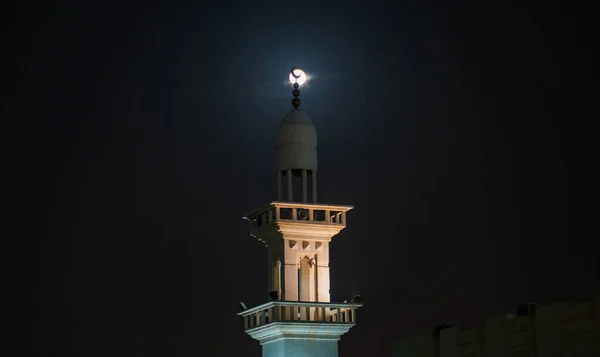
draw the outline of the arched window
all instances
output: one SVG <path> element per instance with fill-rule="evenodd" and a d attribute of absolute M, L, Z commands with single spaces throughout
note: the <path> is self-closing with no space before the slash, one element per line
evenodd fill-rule
<path fill-rule="evenodd" d="M 316 268 L 314 263 L 314 259 L 312 259 L 307 256 L 301 259 L 299 266 L 299 301 L 316 301 Z"/>

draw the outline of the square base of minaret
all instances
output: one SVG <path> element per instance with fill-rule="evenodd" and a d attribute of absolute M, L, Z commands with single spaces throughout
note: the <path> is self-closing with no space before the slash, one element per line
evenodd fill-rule
<path fill-rule="evenodd" d="M 338 341 L 328 340 L 287 339 L 283 339 L 262 346 L 262 357 L 296 357 L 300 356 L 313 357 L 338 357 Z"/>
<path fill-rule="evenodd" d="M 355 324 L 344 323 L 338 324 L 324 323 L 294 322 L 277 322 L 264 326 L 247 331 L 250 336 L 258 340 L 262 346 L 262 357 L 295 357 L 299 356 L 320 357 L 338 357 L 338 345 L 341 335 L 347 332 Z"/>

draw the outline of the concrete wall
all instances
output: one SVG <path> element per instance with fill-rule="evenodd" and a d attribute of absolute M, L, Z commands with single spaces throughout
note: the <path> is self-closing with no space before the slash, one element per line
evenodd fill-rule
<path fill-rule="evenodd" d="M 561 303 L 538 307 L 534 316 L 498 317 L 487 320 L 483 327 L 467 329 L 452 327 L 441 330 L 438 338 L 419 336 L 399 341 L 394 345 L 393 357 L 402 357 L 545 357 L 600 357 L 600 293 L 593 301 Z M 424 354 L 424 350 L 433 351 L 431 355 Z"/>
<path fill-rule="evenodd" d="M 539 355 L 551 357 L 558 356 L 571 356 L 575 357 L 600 356 L 600 343 L 598 331 L 599 320 L 597 311 L 598 307 L 597 302 L 590 302 L 588 303 L 572 303 L 554 304 L 540 308 L 536 316 L 536 329 L 538 344 Z"/>
<path fill-rule="evenodd" d="M 420 335 L 422 336 L 417 336 L 403 340 L 398 341 L 394 344 L 393 351 L 393 356 L 420 357 L 435 357 L 434 345 L 434 341 L 432 337 L 426 336 Z"/>
<path fill-rule="evenodd" d="M 484 344 L 484 356 L 497 357 L 507 357 L 511 356 L 534 357 L 536 349 L 533 327 L 533 316 L 522 316 L 513 318 L 501 317 L 488 320 L 485 325 Z"/>

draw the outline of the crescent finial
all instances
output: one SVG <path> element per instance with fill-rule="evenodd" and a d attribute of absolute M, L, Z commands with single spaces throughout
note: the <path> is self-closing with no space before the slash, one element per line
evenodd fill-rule
<path fill-rule="evenodd" d="M 292 67 L 291 72 L 289 73 L 291 73 L 293 77 L 297 79 L 301 77 L 302 73 L 301 71 L 300 74 L 296 75 L 296 70 L 300 69 L 297 67 Z"/>

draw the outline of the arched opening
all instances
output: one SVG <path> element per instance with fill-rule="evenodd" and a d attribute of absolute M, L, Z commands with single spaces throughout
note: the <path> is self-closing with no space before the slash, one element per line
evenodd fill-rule
<path fill-rule="evenodd" d="M 316 266 L 314 258 L 310 258 L 306 256 L 300 260 L 298 274 L 298 301 L 309 302 L 317 301 L 316 276 Z M 307 319 L 306 313 L 306 309 L 301 309 L 300 314 L 300 318 L 303 320 Z M 314 313 L 312 310 L 310 314 L 311 315 L 310 319 L 314 321 Z"/>

